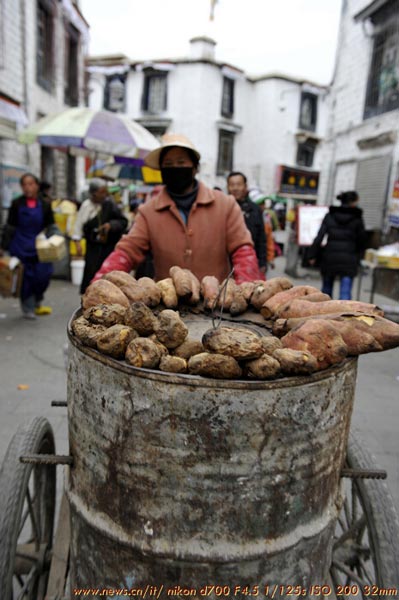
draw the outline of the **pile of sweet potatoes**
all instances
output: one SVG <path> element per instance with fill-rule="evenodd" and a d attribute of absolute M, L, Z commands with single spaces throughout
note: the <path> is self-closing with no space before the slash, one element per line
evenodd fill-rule
<path fill-rule="evenodd" d="M 113 271 L 89 286 L 82 298 L 83 314 L 72 323 L 73 334 L 83 343 L 117 359 L 124 360 L 133 366 L 177 373 L 186 373 L 226 379 L 232 378 L 271 379 L 282 376 L 309 374 L 340 362 L 346 357 L 393 348 L 399 345 L 399 325 L 383 317 L 383 312 L 375 305 L 353 301 L 335 301 L 312 286 L 294 286 L 285 276 L 238 285 L 231 279 L 221 283 L 214 276 L 206 276 L 200 281 L 188 270 L 175 266 L 170 269 L 170 277 L 157 282 L 145 277 L 138 280 L 124 272 Z M 267 327 L 263 336 L 244 326 L 209 329 L 200 341 L 188 338 L 188 330 L 177 309 L 185 305 L 197 307 L 204 312 L 219 310 L 238 316 L 250 309 L 260 312 L 266 320 Z"/>

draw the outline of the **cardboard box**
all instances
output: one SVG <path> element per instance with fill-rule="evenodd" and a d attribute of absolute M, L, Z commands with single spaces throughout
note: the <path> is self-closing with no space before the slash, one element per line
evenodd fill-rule
<path fill-rule="evenodd" d="M 15 257 L 0 257 L 0 295 L 4 297 L 19 297 L 23 275 L 23 264 Z"/>
<path fill-rule="evenodd" d="M 66 256 L 66 241 L 64 237 L 59 235 L 53 235 L 48 238 L 42 237 L 41 235 L 36 238 L 36 249 L 38 256 L 40 262 L 55 262 L 61 260 Z"/>

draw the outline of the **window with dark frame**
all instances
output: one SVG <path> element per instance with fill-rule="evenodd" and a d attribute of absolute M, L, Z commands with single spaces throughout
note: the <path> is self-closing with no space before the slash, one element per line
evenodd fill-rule
<path fill-rule="evenodd" d="M 79 32 L 72 24 L 67 24 L 65 31 L 65 43 L 64 94 L 64 99 L 65 103 L 71 106 L 77 106 L 79 103 L 79 70 L 78 66 L 79 58 Z"/>
<path fill-rule="evenodd" d="M 317 109 L 318 95 L 308 92 L 302 92 L 301 97 L 299 127 L 301 129 L 309 131 L 315 131 L 317 123 Z"/>
<path fill-rule="evenodd" d="M 54 33 L 53 10 L 52 4 L 47 0 L 37 0 L 37 36 L 36 59 L 36 78 L 39 85 L 48 91 L 52 91 L 53 83 L 54 66 L 53 59 Z"/>
<path fill-rule="evenodd" d="M 364 119 L 399 108 L 399 0 L 393 0 L 385 5 L 371 17 L 375 30 L 372 56 L 368 80 L 364 113 Z"/>
<path fill-rule="evenodd" d="M 125 108 L 125 97 L 126 77 L 125 73 L 124 75 L 119 74 L 107 77 L 106 82 L 104 93 L 104 108 L 113 112 L 123 112 Z"/>
<path fill-rule="evenodd" d="M 152 70 L 144 72 L 144 84 L 142 100 L 142 110 L 152 114 L 158 114 L 166 110 L 167 106 L 167 73 Z"/>
<path fill-rule="evenodd" d="M 316 142 L 312 140 L 308 140 L 302 143 L 298 143 L 296 163 L 298 166 L 311 167 L 313 166 L 314 157 L 316 148 Z"/>
<path fill-rule="evenodd" d="M 232 171 L 233 169 L 234 143 L 234 133 L 220 129 L 219 134 L 218 161 L 217 162 L 217 175 L 223 176 Z"/>
<path fill-rule="evenodd" d="M 223 78 L 222 100 L 221 115 L 227 118 L 231 118 L 234 113 L 234 80 L 227 77 Z"/>

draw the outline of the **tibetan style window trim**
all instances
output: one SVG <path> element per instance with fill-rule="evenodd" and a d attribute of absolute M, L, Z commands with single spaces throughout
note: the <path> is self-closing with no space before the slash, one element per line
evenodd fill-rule
<path fill-rule="evenodd" d="M 357 15 L 356 20 L 370 19 L 373 27 L 373 46 L 367 86 L 364 113 L 364 120 L 399 108 L 399 0 L 391 0 L 386 2 L 373 3 L 362 19 L 361 14 Z M 376 10 L 371 12 L 374 5 Z"/>
<path fill-rule="evenodd" d="M 303 167 L 307 167 L 309 168 L 313 166 L 314 158 L 317 145 L 317 141 L 310 138 L 303 142 L 298 142 L 297 150 L 296 165 Z"/>
<path fill-rule="evenodd" d="M 79 103 L 79 63 L 80 33 L 72 24 L 68 23 L 65 26 L 65 45 L 64 50 L 65 54 L 64 61 L 64 102 L 70 106 L 77 106 Z"/>
<path fill-rule="evenodd" d="M 317 122 L 317 112 L 318 96 L 310 92 L 302 91 L 301 96 L 300 106 L 299 123 L 299 128 L 306 131 L 310 131 L 314 132 L 316 130 Z"/>
<path fill-rule="evenodd" d="M 53 88 L 54 78 L 54 63 L 53 59 L 54 53 L 54 18 L 55 10 L 53 2 L 49 0 L 37 0 L 36 7 L 37 11 L 36 28 L 36 79 L 38 84 L 46 90 L 51 92 Z"/>
<path fill-rule="evenodd" d="M 224 129 L 219 130 L 218 152 L 217 169 L 216 174 L 219 176 L 225 176 L 233 170 L 234 158 L 234 145 L 235 133 Z"/>
<path fill-rule="evenodd" d="M 232 118 L 234 114 L 234 98 L 235 82 L 232 78 L 224 76 L 223 78 L 222 97 L 221 115 L 226 118 Z"/>
<path fill-rule="evenodd" d="M 167 71 L 158 71 L 150 68 L 143 70 L 144 80 L 142 100 L 142 104 L 141 106 L 142 110 L 150 114 L 159 114 L 165 111 L 167 107 Z"/>
<path fill-rule="evenodd" d="M 104 94 L 104 108 L 113 112 L 124 112 L 126 105 L 126 72 L 121 74 L 113 74 L 106 77 L 106 80 Z"/>

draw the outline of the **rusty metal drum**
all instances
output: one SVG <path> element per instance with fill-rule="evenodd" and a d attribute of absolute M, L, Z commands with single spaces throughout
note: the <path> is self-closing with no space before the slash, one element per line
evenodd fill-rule
<path fill-rule="evenodd" d="M 351 358 L 337 366 L 310 376 L 279 379 L 272 381 L 225 381 L 135 368 L 82 346 L 71 335 L 68 380 L 68 410 L 70 449 L 74 462 L 66 486 L 71 512 L 71 583 L 73 588 L 130 588 L 150 586 L 165 595 L 177 585 L 199 593 L 207 585 L 221 585 L 226 590 L 240 586 L 325 583 L 328 579 L 334 529 L 340 502 L 340 471 L 344 462 L 355 388 L 357 361 Z"/>

